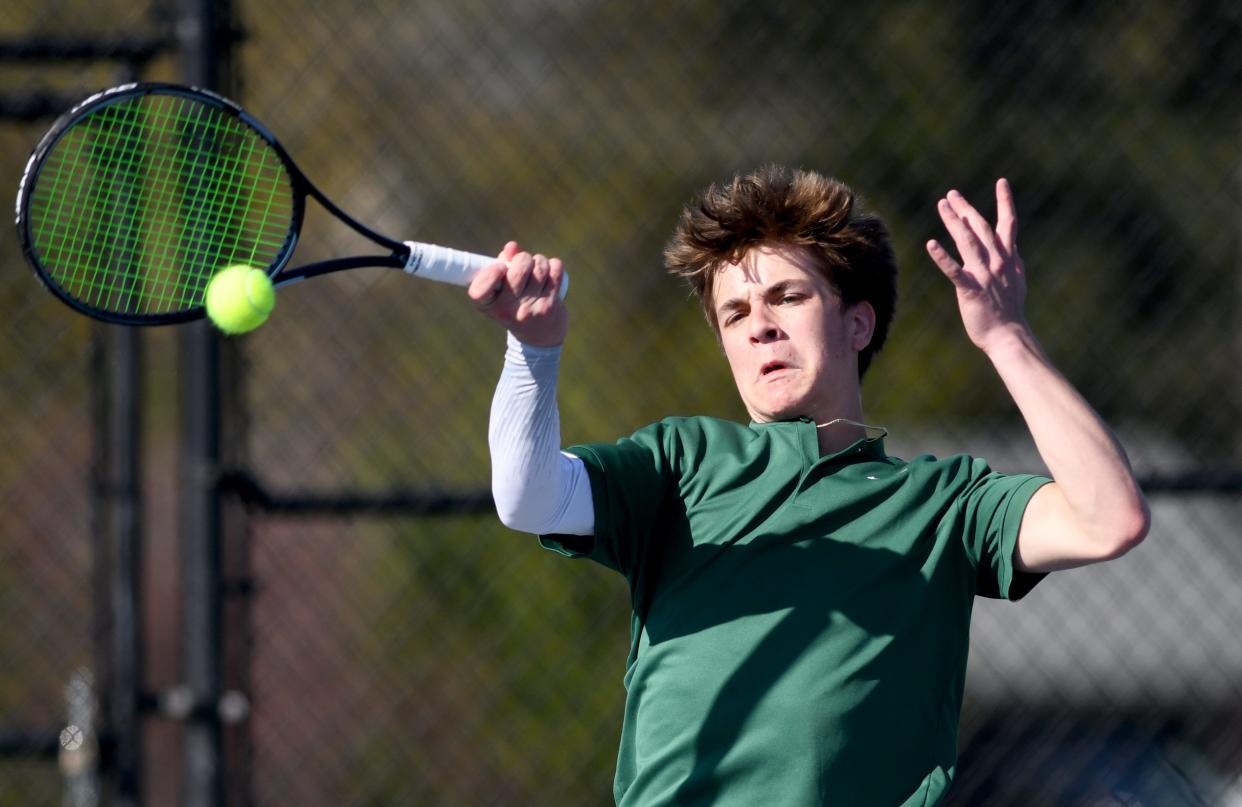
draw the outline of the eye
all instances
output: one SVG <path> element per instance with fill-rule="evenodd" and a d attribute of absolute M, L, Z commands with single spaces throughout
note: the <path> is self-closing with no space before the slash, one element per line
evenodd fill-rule
<path fill-rule="evenodd" d="M 784 294 L 780 299 L 781 304 L 792 304 L 797 303 L 803 300 L 805 296 L 799 293 L 791 293 Z"/>
<path fill-rule="evenodd" d="M 742 318 L 742 314 L 738 311 L 735 310 L 727 315 L 723 321 L 723 325 L 728 326 L 734 324 Z"/>

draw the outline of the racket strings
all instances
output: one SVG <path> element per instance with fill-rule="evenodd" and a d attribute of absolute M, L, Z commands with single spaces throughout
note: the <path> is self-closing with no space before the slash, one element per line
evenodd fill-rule
<path fill-rule="evenodd" d="M 199 306 L 206 283 L 217 270 L 238 261 L 260 266 L 274 264 L 289 244 L 294 205 L 292 187 L 283 163 L 264 139 L 234 114 L 180 95 L 148 94 L 98 107 L 67 130 L 44 160 L 31 195 L 31 230 L 38 255 L 49 275 L 70 295 L 92 307 L 129 315 L 160 314 L 187 310 Z"/>
<path fill-rule="evenodd" d="M 244 202 L 248 210 L 255 193 L 241 194 L 237 188 L 226 184 L 235 178 L 238 169 L 247 166 L 257 143 L 262 146 L 257 152 L 265 159 L 269 151 L 261 141 L 231 117 L 225 117 L 214 108 L 199 106 L 195 112 L 209 112 L 233 126 L 224 132 L 228 135 L 237 135 L 246 148 L 232 160 L 212 161 L 194 160 L 194 168 L 198 174 L 197 181 L 190 186 L 186 229 L 189 233 L 176 244 L 182 251 L 171 257 L 180 264 L 206 270 L 198 272 L 197 279 L 204 281 L 219 265 L 236 263 L 242 251 L 242 237 L 246 230 L 238 221 L 239 205 Z M 290 204 L 286 209 L 275 238 L 267 242 L 261 236 L 252 239 L 252 247 L 247 257 L 253 262 L 259 245 L 269 246 L 274 254 L 283 244 L 292 210 Z M 187 138 L 211 143 L 213 121 L 176 116 L 174 120 L 191 125 Z M 271 175 L 271 188 L 256 188 L 271 200 L 283 174 L 279 169 Z M 219 156 L 219 149 L 209 149 L 206 153 L 212 157 Z M 190 287 L 196 292 L 200 290 L 203 283 L 195 283 Z M 204 151 L 197 147 L 197 157 Z"/>
<path fill-rule="evenodd" d="M 71 188 L 62 187 L 60 179 L 66 165 L 79 169 L 84 165 L 101 168 L 101 156 L 113 155 L 108 161 L 119 174 L 131 174 L 130 168 L 140 154 L 145 158 L 147 151 L 145 141 L 133 139 L 128 153 L 122 152 L 120 125 L 129 124 L 132 130 L 138 111 L 137 105 L 129 104 L 109 109 L 108 113 L 129 112 L 126 120 L 119 114 L 97 114 L 91 121 L 94 137 L 86 136 L 86 128 L 80 124 L 73 140 L 65 139 L 77 148 L 57 162 L 56 183 L 49 192 L 49 199 L 58 202 L 57 207 L 47 209 L 50 216 L 42 232 L 61 238 L 48 243 L 47 258 L 54 266 L 69 266 L 68 284 L 98 291 L 106 290 L 111 287 L 100 279 L 104 266 L 115 265 L 117 249 L 138 247 L 140 235 L 133 228 L 105 230 L 100 234 L 110 237 L 111 249 L 105 254 L 103 245 L 92 236 L 88 252 L 80 230 L 84 221 L 106 220 L 106 210 L 101 210 L 109 197 L 116 197 L 116 178 L 103 173 L 103 182 L 87 185 L 85 193 L 73 193 Z M 115 280 L 137 280 L 139 276 L 130 272 L 118 272 Z M 63 222 L 73 226 L 70 233 L 56 227 Z M 101 259 L 97 261 L 88 260 L 93 255 Z M 152 279 L 157 279 L 162 273 L 157 271 Z M 100 303 L 97 298 L 87 302 Z"/>
<path fill-rule="evenodd" d="M 131 112 L 128 116 L 113 115 L 100 119 L 92 147 L 93 155 L 106 155 L 115 169 L 114 175 L 103 174 L 108 181 L 95 186 L 90 194 L 77 197 L 78 205 L 70 209 L 71 215 L 89 211 L 97 219 L 108 218 L 108 210 L 100 210 L 101 200 L 117 199 L 122 221 L 133 218 L 133 211 L 124 209 L 134 201 L 134 194 L 124 192 L 127 185 L 132 182 L 133 168 L 147 157 L 147 140 L 124 135 L 127 129 L 132 132 L 136 108 L 133 104 L 121 109 Z M 110 237 L 112 248 L 106 255 L 96 244 L 95 252 L 104 260 L 97 262 L 76 260 L 70 281 L 94 290 L 109 288 L 109 284 L 99 282 L 98 277 L 103 266 L 116 265 L 117 249 L 135 248 L 140 232 L 136 228 L 115 228 L 103 232 Z M 149 199 L 154 200 L 156 208 L 169 207 L 169 199 L 149 189 Z M 157 274 L 153 280 L 167 287 L 174 275 L 165 272 Z M 181 256 L 168 255 L 166 250 L 157 256 L 158 264 L 167 264 L 172 257 L 180 263 Z M 79 151 L 74 155 L 80 162 L 86 138 L 79 138 Z M 121 272 L 116 279 L 136 279 L 133 272 Z M 157 289 L 156 296 L 167 296 L 167 289 Z M 116 177 L 121 179 L 121 191 L 116 190 Z M 73 257 L 83 257 L 80 249 Z M 76 226 L 74 233 L 67 235 L 78 236 Z M 57 198 L 63 199 L 67 197 L 62 193 Z M 153 165 L 158 175 L 159 166 Z M 80 223 L 81 217 L 73 216 Z M 91 272 L 85 277 L 82 272 Z M 58 212 L 63 216 L 63 208 Z"/>
<path fill-rule="evenodd" d="M 148 158 L 147 142 L 125 134 L 125 126 L 132 133 L 139 111 L 137 105 L 129 104 L 110 109 L 111 113 L 127 112 L 126 117 L 119 114 L 98 114 L 91 122 L 94 138 L 78 133 L 73 142 L 77 149 L 57 164 L 57 181 L 48 198 L 58 202 L 54 209 L 49 208 L 50 222 L 72 222 L 73 232 L 58 230 L 54 223 L 43 231 L 62 239 L 49 242 L 48 257 L 55 265 L 68 267 L 67 286 L 96 293 L 83 300 L 98 307 L 117 308 L 119 303 L 107 299 L 110 293 L 132 298 L 143 274 L 124 269 L 133 265 L 132 256 L 141 246 L 141 232 L 132 225 L 136 217 L 134 194 L 125 192 L 134 182 L 134 168 L 140 158 Z M 85 193 L 74 193 L 72 187 L 61 187 L 60 178 L 66 164 L 81 171 L 83 164 L 96 168 L 101 180 L 87 186 Z M 165 299 L 175 275 L 165 268 L 168 255 L 156 255 L 155 270 L 145 275 L 156 299 Z M 97 228 L 84 235 L 81 231 L 82 222 L 103 222 L 106 226 L 111 218 L 117 222 L 108 229 Z M 116 200 L 118 210 L 108 211 L 109 199 Z M 122 148 L 122 137 L 131 141 L 127 150 Z M 158 189 L 148 189 L 152 196 L 158 196 Z"/>

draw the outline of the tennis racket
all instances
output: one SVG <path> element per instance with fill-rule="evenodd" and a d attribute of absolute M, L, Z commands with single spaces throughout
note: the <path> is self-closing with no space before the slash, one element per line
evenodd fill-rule
<path fill-rule="evenodd" d="M 40 280 L 60 299 L 82 313 L 108 322 L 148 326 L 203 318 L 206 286 L 217 271 L 239 263 L 263 269 L 277 286 L 319 275 L 359 267 L 392 267 L 423 278 L 467 286 L 478 270 L 497 259 L 422 242 L 393 240 L 355 221 L 314 186 L 271 133 L 233 101 L 197 88 L 161 83 L 135 83 L 112 88 L 91 96 L 63 115 L 40 141 L 26 165 L 17 196 L 16 221 L 23 252 Z M 385 254 L 342 257 L 289 268 L 301 229 L 308 196 L 352 229 L 389 251 Z M 563 299 L 569 284 L 565 275 L 558 293 Z"/>

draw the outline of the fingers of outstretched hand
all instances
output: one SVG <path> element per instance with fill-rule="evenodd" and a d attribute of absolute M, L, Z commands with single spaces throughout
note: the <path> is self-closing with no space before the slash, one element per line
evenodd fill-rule
<path fill-rule="evenodd" d="M 1001 178 L 996 182 L 997 220 L 996 232 L 1002 247 L 1012 256 L 1016 251 L 1017 216 L 1012 189 L 1007 179 Z"/>
<path fill-rule="evenodd" d="M 967 224 L 979 239 L 986 244 L 990 238 L 994 236 L 994 232 L 991 226 L 972 204 L 958 191 L 954 189 L 949 191 L 946 195 L 946 199 L 954 210 Z"/>
<path fill-rule="evenodd" d="M 928 253 L 932 260 L 945 274 L 951 278 L 961 272 L 962 267 L 942 245 L 935 239 L 930 239 L 925 245 Z"/>
<path fill-rule="evenodd" d="M 983 216 L 957 190 L 950 190 L 944 199 L 977 245 L 973 250 L 986 267 L 992 268 L 1003 255 L 995 231 Z M 964 252 L 962 257 L 967 257 Z"/>
<path fill-rule="evenodd" d="M 960 255 L 964 272 L 986 270 L 988 259 L 988 251 L 967 221 L 947 196 L 937 202 L 937 210 Z"/>

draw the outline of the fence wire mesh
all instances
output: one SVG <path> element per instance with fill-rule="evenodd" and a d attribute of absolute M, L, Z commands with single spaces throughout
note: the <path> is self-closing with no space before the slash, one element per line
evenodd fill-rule
<path fill-rule="evenodd" d="M 898 320 L 863 389 L 869 420 L 887 425 L 894 455 L 979 453 L 1003 471 L 1042 470 L 1021 422 L 989 365 L 964 339 L 950 288 L 921 251 L 939 229 L 934 200 L 954 186 L 988 210 L 992 179 L 1007 175 L 1015 187 L 1030 288 L 1028 313 L 1050 356 L 1119 432 L 1140 474 L 1165 478 L 1237 466 L 1242 448 L 1239 315 L 1242 298 L 1242 11 L 1234 2 L 1028 3 L 581 2 L 238 0 L 233 95 L 276 134 L 315 183 L 351 214 L 384 233 L 495 253 L 509 237 L 564 259 L 574 280 L 559 399 L 564 443 L 610 440 L 672 413 L 745 418 L 713 336 L 681 286 L 662 272 L 660 254 L 681 205 L 705 183 L 772 161 L 814 168 L 847 180 L 890 225 L 902 270 Z M 245 653 L 249 711 L 234 798 L 253 805 L 608 804 L 619 733 L 630 613 L 623 580 L 600 569 L 555 558 L 485 515 L 288 515 L 250 506 L 245 512 L 247 616 L 229 623 Z M 1151 537 L 1120 561 L 1054 575 L 1020 605 L 977 605 L 953 805 L 1242 805 L 1242 509 L 1236 492 L 1154 495 Z M 474 314 L 461 293 L 376 268 L 284 287 L 271 322 L 229 347 L 243 368 L 242 409 L 223 424 L 227 440 L 240 440 L 239 467 L 275 496 L 485 491 L 488 481 L 486 419 L 504 337 Z M 54 756 L 28 743 L 65 724 L 65 689 L 77 669 L 91 666 L 100 601 L 94 600 L 92 346 L 102 331 L 60 306 L 30 278 L 13 234 L 0 231 L 1 504 L 8 516 L 0 541 L 0 723 L 0 805 L 60 804 L 66 790 Z M 145 331 L 146 689 L 178 681 L 176 526 L 175 336 Z M 159 3 L 17 0 L 0 21 L 0 40 L 18 42 L 55 36 L 119 40 L 170 35 L 176 9 Z M 115 63 L 0 60 L 5 99 L 46 91 L 78 96 L 119 80 Z M 178 803 L 178 728 L 153 714 L 144 728 L 147 803 Z M 307 262 L 368 248 L 343 227 L 312 209 L 296 259 Z M 15 189 L 26 155 L 48 122 L 0 122 L 0 186 Z M 142 65 L 142 78 L 176 80 L 175 50 Z"/>

